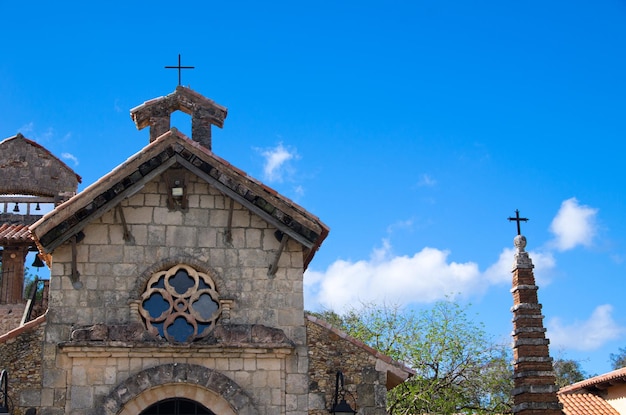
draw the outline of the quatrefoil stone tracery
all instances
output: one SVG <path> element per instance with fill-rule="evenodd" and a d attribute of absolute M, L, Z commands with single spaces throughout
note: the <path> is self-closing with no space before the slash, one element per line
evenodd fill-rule
<path fill-rule="evenodd" d="M 155 273 L 149 280 L 145 292 L 143 293 L 139 310 L 150 333 L 161 336 L 172 342 L 179 343 L 184 343 L 205 337 L 212 331 L 220 314 L 221 310 L 218 294 L 211 278 L 206 274 L 198 271 L 186 265 L 181 264 L 164 271 Z"/>

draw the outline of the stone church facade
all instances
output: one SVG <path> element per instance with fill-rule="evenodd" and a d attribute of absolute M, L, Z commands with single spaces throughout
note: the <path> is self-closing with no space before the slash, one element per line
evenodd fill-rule
<path fill-rule="evenodd" d="M 413 372 L 304 312 L 302 275 L 329 232 L 328 227 L 312 214 L 211 152 L 211 125 L 222 127 L 228 110 L 192 90 L 179 86 L 172 94 L 146 102 L 130 111 L 138 128 L 150 127 L 150 144 L 109 173 L 27 227 L 26 246 L 35 249 L 50 268 L 47 313 L 19 324 L 8 323 L 0 337 L 0 368 L 8 372 L 11 413 L 68 414 L 125 414 L 184 413 L 242 415 L 316 415 L 329 412 L 335 395 L 337 371 L 342 373 L 347 402 L 362 415 L 384 415 L 387 390 L 404 381 Z M 169 126 L 170 113 L 181 110 L 192 117 L 192 138 Z M 23 313 L 28 306 L 15 298 L 2 304 Z"/>

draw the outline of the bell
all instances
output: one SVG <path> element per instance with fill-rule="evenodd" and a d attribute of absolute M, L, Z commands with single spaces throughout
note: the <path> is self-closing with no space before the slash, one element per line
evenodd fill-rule
<path fill-rule="evenodd" d="M 16 201 L 14 208 L 13 207 L 13 212 L 19 212 L 19 207 L 17 202 Z"/>
<path fill-rule="evenodd" d="M 44 266 L 44 264 L 42 260 L 40 258 L 38 254 L 37 256 L 36 254 L 35 259 L 32 264 L 33 267 L 40 268 Z"/>
<path fill-rule="evenodd" d="M 38 203 L 37 201 L 35 210 L 37 211 L 41 210 L 40 205 L 39 201 Z"/>

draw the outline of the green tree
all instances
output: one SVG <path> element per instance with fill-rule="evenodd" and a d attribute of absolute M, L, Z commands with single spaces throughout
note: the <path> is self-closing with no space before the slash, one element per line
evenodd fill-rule
<path fill-rule="evenodd" d="M 626 347 L 622 348 L 618 348 L 618 353 L 611 353 L 610 356 L 611 365 L 613 370 L 616 370 L 621 368 L 626 367 Z"/>
<path fill-rule="evenodd" d="M 581 367 L 580 362 L 571 359 L 557 358 L 552 362 L 556 377 L 556 383 L 559 388 L 584 380 L 587 376 Z"/>
<path fill-rule="evenodd" d="M 36 290 L 35 300 L 40 301 L 42 300 L 43 292 L 43 288 L 41 284 L 39 284 L 38 276 L 31 273 L 28 267 L 25 267 L 24 278 L 24 286 L 23 295 L 25 299 L 32 299 L 33 290 Z"/>
<path fill-rule="evenodd" d="M 403 362 L 415 370 L 417 374 L 388 393 L 388 409 L 391 414 L 404 415 L 431 413 L 450 414 L 454 413 L 491 414 L 510 412 L 511 404 L 510 399 L 512 386 L 509 347 L 492 342 L 485 333 L 483 326 L 468 317 L 467 308 L 451 301 L 439 301 L 432 308 L 417 312 L 395 306 L 366 304 L 340 315 L 330 310 L 316 315 L 342 329 L 352 336 L 395 359 Z"/>

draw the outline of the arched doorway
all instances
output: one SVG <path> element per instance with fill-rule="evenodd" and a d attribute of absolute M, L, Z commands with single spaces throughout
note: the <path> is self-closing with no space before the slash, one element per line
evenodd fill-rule
<path fill-rule="evenodd" d="M 189 399 L 181 398 L 170 398 L 155 403 L 141 412 L 140 415 L 216 415 L 210 410 L 199 403 Z"/>
<path fill-rule="evenodd" d="M 196 407 L 198 415 L 204 414 L 213 415 L 258 415 L 258 411 L 252 400 L 239 385 L 224 375 L 212 369 L 193 364 L 177 363 L 170 363 L 153 367 L 139 372 L 125 380 L 112 390 L 95 412 L 96 415 L 146 415 L 159 413 L 161 415 L 178 413 L 187 415 L 197 412 L 154 412 L 161 409 L 156 404 L 168 400 L 177 400 L 181 402 L 192 402 Z"/>

